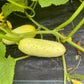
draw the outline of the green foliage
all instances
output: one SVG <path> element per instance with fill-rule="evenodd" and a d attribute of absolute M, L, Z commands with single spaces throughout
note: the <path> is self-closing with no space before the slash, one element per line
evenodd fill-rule
<path fill-rule="evenodd" d="M 61 5 L 66 3 L 70 0 L 38 0 L 39 4 L 42 6 L 40 7 L 47 7 L 53 4 L 56 5 Z M 33 1 L 37 1 L 37 0 L 31 0 Z"/>
<path fill-rule="evenodd" d="M 2 59 L 5 57 L 6 49 L 5 45 L 3 45 L 0 41 L 0 59 L 2 62 L 1 58 Z"/>
<path fill-rule="evenodd" d="M 15 63 L 16 65 L 16 60 L 14 59 L 10 56 L 9 55 L 7 59 L 5 56 L 6 50 L 5 44 L 4 46 L 0 41 L 0 84 L 12 84 L 13 80 L 14 73 Z"/>
<path fill-rule="evenodd" d="M 84 0 L 80 0 L 78 1 L 83 2 Z"/>
<path fill-rule="evenodd" d="M 5 3 L 2 8 L 3 14 L 4 12 L 4 17 L 6 17 L 12 13 L 12 12 L 16 11 L 20 12 L 24 12 L 24 8 L 22 8 L 10 3 Z M 24 5 L 25 5 L 25 4 L 24 0 L 11 0 L 19 4 Z"/>
<path fill-rule="evenodd" d="M 11 13 L 16 11 L 19 12 L 24 12 L 24 8 L 17 6 L 17 4 L 19 4 L 23 6 L 27 5 L 26 4 L 25 0 L 8 0 L 6 1 L 11 1 L 15 3 L 16 3 L 16 5 L 11 3 L 5 3 L 2 8 L 3 14 L 4 12 L 4 17 L 6 17 L 11 14 Z M 53 5 L 51 4 L 57 5 L 61 5 L 66 3 L 70 0 L 31 0 L 34 1 L 38 1 L 42 8 L 43 7 L 47 7 Z"/>
<path fill-rule="evenodd" d="M 20 40 L 17 40 L 13 38 L 7 37 L 7 36 L 0 33 L 0 38 L 4 38 L 8 40 L 12 40 L 17 41 L 22 40 L 20 39 L 22 36 L 22 38 L 27 35 L 38 34 L 42 35 L 42 34 L 46 33 L 44 34 L 50 34 L 48 33 L 52 34 L 57 37 L 57 38 L 59 42 L 59 38 L 63 39 L 64 40 L 70 44 L 84 52 L 84 48 L 83 48 L 80 46 L 79 46 L 73 42 L 68 40 L 68 38 L 72 36 L 80 27 L 84 22 L 84 18 L 82 19 L 70 34 L 66 37 L 62 36 L 58 31 L 60 30 L 67 25 L 72 22 L 83 9 L 84 7 L 84 0 L 80 0 L 82 3 L 81 4 L 71 17 L 66 21 L 60 25 L 53 29 L 53 31 L 48 29 L 49 28 L 44 27 L 46 26 L 41 25 L 32 18 L 33 16 L 34 18 L 35 14 L 34 8 L 36 7 L 37 2 L 41 5 L 41 7 L 47 7 L 52 5 L 53 4 L 57 6 L 57 5 L 61 5 L 66 3 L 70 0 L 32 0 L 33 1 L 30 6 L 26 6 L 28 5 L 27 3 L 29 2 L 26 2 L 31 0 L 6 0 L 8 1 L 8 2 L 4 4 L 2 8 L 2 12 L 4 13 L 4 17 L 8 18 L 6 17 L 11 14 L 13 12 L 18 11 L 16 12 L 24 12 L 26 16 L 29 18 L 27 19 L 29 19 L 38 26 L 38 29 L 36 29 L 40 31 L 31 32 L 22 34 L 21 33 L 21 37 L 18 39 Z M 14 74 L 14 70 L 16 62 L 16 61 L 29 57 L 29 56 L 22 57 L 14 59 L 10 56 L 8 56 L 8 58 L 5 57 L 6 49 L 4 45 L 0 42 L 0 84 L 12 84 Z M 75 78 L 79 78 L 84 79 L 84 76 L 78 75 L 70 75 L 71 73 L 77 69 L 80 63 L 81 59 L 79 61 L 76 67 L 67 75 L 66 65 L 64 55 L 62 57 L 63 61 L 64 71 L 64 84 L 66 84 L 66 77 L 69 77 L 69 79 L 75 77 Z M 17 33 L 9 32 L 1 27 L 0 28 L 0 29 L 6 33 L 10 33 L 11 35 L 15 35 L 16 37 Z M 28 9 L 31 11 L 28 11 L 28 14 L 26 10 L 25 11 L 25 13 L 24 10 L 25 9 Z M 42 32 L 41 30 L 40 32 L 41 28 L 45 29 Z M 34 1 L 38 1 L 35 3 L 34 2 Z M 34 51 L 36 54 L 37 52 L 36 50 L 36 52 Z M 44 54 L 45 55 L 43 51 L 42 54 Z M 76 59 L 78 59 L 77 56 Z M 33 40 L 32 42 L 34 42 Z M 9 2 L 11 3 L 8 3 Z M 55 51 L 56 53 L 56 50 Z"/>

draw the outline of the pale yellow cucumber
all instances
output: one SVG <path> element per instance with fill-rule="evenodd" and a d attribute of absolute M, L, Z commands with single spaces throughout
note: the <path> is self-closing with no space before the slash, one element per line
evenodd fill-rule
<path fill-rule="evenodd" d="M 23 25 L 19 27 L 18 27 L 13 30 L 12 31 L 12 32 L 20 34 L 28 32 L 35 31 L 35 27 L 31 25 Z M 7 39 L 2 39 L 2 42 L 8 45 L 11 45 L 16 43 L 17 42 L 6 40 Z M 13 35 L 9 34 L 6 34 L 6 36 L 13 37 L 13 38 L 17 38 L 18 36 Z M 35 37 L 35 35 L 31 35 L 29 36 L 30 35 L 26 36 L 23 38 L 31 37 Z"/>
<path fill-rule="evenodd" d="M 62 45 L 64 44 L 58 43 L 60 42 L 46 40 L 31 38 L 25 38 L 21 40 L 20 39 L 18 46 L 19 50 L 26 54 L 27 54 L 39 57 L 56 57 L 60 56 L 64 54 L 66 50 L 64 46 Z"/>

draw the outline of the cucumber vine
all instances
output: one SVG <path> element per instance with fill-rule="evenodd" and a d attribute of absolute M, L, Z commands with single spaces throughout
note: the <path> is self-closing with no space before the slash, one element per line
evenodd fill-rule
<path fill-rule="evenodd" d="M 84 17 L 79 23 L 73 30 L 70 34 L 67 34 L 69 35 L 65 37 L 60 34 L 59 31 L 63 29 L 63 27 L 64 27 L 73 21 L 79 14 L 83 9 L 84 7 L 84 1 L 80 0 L 81 2 L 81 4 L 71 17 L 66 21 L 52 30 L 51 30 L 44 26 L 39 24 L 39 23 L 32 18 L 35 17 L 35 10 L 34 10 L 38 2 L 38 0 L 32 0 L 32 4 L 30 6 L 28 1 L 30 0 L 25 0 L 25 4 L 22 4 L 21 2 L 21 4 L 16 1 L 18 0 L 13 1 L 15 0 L 6 0 L 9 2 L 5 3 L 8 5 L 4 5 L 2 7 L 2 11 L 4 15 L 4 20 L 4 21 L 2 21 L 1 25 L 5 24 L 5 23 L 7 16 L 11 14 L 12 12 L 17 11 L 21 12 L 25 14 L 25 16 L 22 16 L 17 14 L 17 13 L 15 14 L 24 18 L 26 16 L 29 20 L 31 20 L 36 26 L 37 24 L 38 29 L 37 27 L 36 31 L 25 33 L 21 34 L 15 33 L 8 29 L 10 28 L 6 25 L 5 28 L 2 26 L 0 26 L 0 31 L 1 29 L 4 33 L 3 33 L 0 33 L 0 38 L 4 38 L 11 41 L 15 41 L 17 42 L 19 41 L 27 35 L 40 34 L 41 34 L 41 38 L 42 38 L 42 34 L 51 34 L 57 37 L 57 40 L 61 39 L 59 38 L 63 39 L 63 42 L 67 41 L 65 42 L 67 42 L 76 48 L 77 48 L 82 51 L 84 52 L 84 48 L 83 48 L 80 46 L 79 46 L 75 43 L 67 39 L 70 37 L 75 33 L 76 33 L 76 32 L 84 22 Z M 66 64 L 65 58 L 63 54 L 62 58 L 63 59 L 64 75 L 64 84 L 66 84 L 66 80 L 70 79 L 68 78 L 73 78 L 73 76 L 69 74 L 73 72 L 67 73 Z M 9 11 L 7 14 L 5 10 L 7 9 L 6 6 L 9 5 L 11 6 L 9 9 L 12 9 L 12 11 Z M 29 57 L 31 56 L 24 56 L 22 57 L 14 59 L 17 61 L 25 58 Z M 8 34 L 14 35 L 18 37 L 16 38 L 15 38 L 7 36 L 4 34 L 5 33 Z M 14 7 L 16 6 L 21 9 L 17 9 L 15 10 L 14 11 L 11 7 Z M 42 3 L 40 2 L 39 1 L 40 5 L 42 4 L 42 7 L 49 6 L 45 4 Z M 78 64 L 74 70 L 72 71 L 76 70 L 77 67 L 78 69 L 79 64 L 81 60 L 80 59 Z M 75 75 L 75 77 L 79 77 L 83 79 L 84 77 L 82 76 Z M 68 0 L 65 0 L 66 3 Z M 31 12 L 26 11 L 28 10 Z M 51 5 L 51 3 L 48 4 Z M 42 29 L 44 30 L 41 30 Z"/>

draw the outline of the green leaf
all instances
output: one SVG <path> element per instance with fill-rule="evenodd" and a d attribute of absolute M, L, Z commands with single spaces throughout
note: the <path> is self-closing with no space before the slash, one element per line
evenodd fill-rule
<path fill-rule="evenodd" d="M 83 2 L 83 0 L 80 0 L 78 1 Z"/>
<path fill-rule="evenodd" d="M 5 57 L 6 49 L 5 44 L 4 46 L 2 42 L 0 42 L 0 60 L 4 58 Z"/>
<path fill-rule="evenodd" d="M 56 5 L 61 5 L 66 3 L 70 0 L 38 0 L 39 4 L 42 6 L 40 7 L 47 7 L 53 4 Z M 37 0 L 31 0 L 33 1 L 37 1 Z"/>
<path fill-rule="evenodd" d="M 4 45 L 2 45 L 4 44 L 0 42 L 0 84 L 12 84 L 14 75 L 14 70 L 16 62 L 17 61 L 10 56 L 9 55 L 7 59 L 5 56 L 6 49 Z"/>
<path fill-rule="evenodd" d="M 6 17 L 12 13 L 12 12 L 16 11 L 20 12 L 24 12 L 24 8 L 21 8 L 11 3 L 5 3 L 2 7 L 2 12 L 4 13 L 4 17 Z M 25 4 L 24 0 L 11 0 L 21 5 L 25 5 Z"/>

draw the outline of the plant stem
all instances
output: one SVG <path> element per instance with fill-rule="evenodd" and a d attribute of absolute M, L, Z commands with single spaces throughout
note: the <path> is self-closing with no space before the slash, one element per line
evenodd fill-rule
<path fill-rule="evenodd" d="M 84 22 L 84 17 L 79 23 L 73 30 L 65 39 L 66 42 L 66 38 L 67 39 L 73 35 L 80 27 Z"/>
<path fill-rule="evenodd" d="M 37 4 L 37 1 L 36 1 L 33 7 L 34 10 Z"/>
<path fill-rule="evenodd" d="M 79 61 L 77 65 L 72 71 L 68 73 L 69 75 L 79 67 L 81 60 L 81 55 Z"/>
<path fill-rule="evenodd" d="M 8 31 L 5 29 L 1 27 L 0 28 L 1 30 L 7 34 L 15 35 L 16 36 L 20 36 L 20 34 L 19 33 L 11 32 L 13 31 Z"/>
<path fill-rule="evenodd" d="M 14 13 L 14 14 L 22 18 L 27 18 L 27 17 L 19 14 L 15 12 Z"/>
<path fill-rule="evenodd" d="M 83 48 L 71 41 L 67 39 L 66 41 L 70 44 L 82 51 L 84 52 L 84 48 Z M 59 33 L 55 31 L 53 31 L 53 35 L 56 35 L 54 36 L 58 35 L 60 38 L 64 39 L 66 38 Z"/>
<path fill-rule="evenodd" d="M 66 64 L 66 63 L 64 55 L 62 55 L 63 64 L 64 72 L 64 84 L 66 84 L 67 73 Z"/>
<path fill-rule="evenodd" d="M 0 29 L 6 33 L 7 33 L 9 32 L 5 29 L 1 27 L 0 28 Z"/>
<path fill-rule="evenodd" d="M 18 57 L 20 58 L 15 58 L 16 61 L 24 59 L 30 57 L 30 55 L 26 55 L 28 56 Z"/>
<path fill-rule="evenodd" d="M 31 5 L 30 6 L 32 9 L 35 2 L 33 1 Z"/>
<path fill-rule="evenodd" d="M 69 19 L 65 22 L 59 26 L 55 29 L 51 31 L 49 29 L 41 25 L 37 22 L 31 17 L 29 16 L 31 15 L 27 15 L 29 14 L 25 11 L 26 16 L 34 23 L 40 28 L 42 28 L 46 30 L 48 30 L 50 31 L 45 32 L 47 31 L 39 32 L 35 32 L 34 34 L 46 33 L 50 33 L 56 36 L 58 36 L 63 39 L 64 39 L 66 38 L 57 32 L 59 30 L 61 30 L 59 29 L 67 25 L 74 19 L 75 19 L 76 16 L 80 13 L 83 8 L 84 4 L 84 0 L 82 3 L 73 15 L 72 15 L 70 19 Z M 79 46 L 73 42 L 67 39 L 66 41 L 70 44 L 82 51 L 84 52 L 84 48 L 83 48 Z M 34 33 L 29 32 L 32 34 Z"/>
<path fill-rule="evenodd" d="M 37 23 L 31 16 L 30 18 L 30 15 L 25 11 L 26 16 L 34 23 L 39 27 L 45 29 L 45 30 L 49 30 L 49 29 L 39 24 L 38 25 L 38 21 Z"/>
<path fill-rule="evenodd" d="M 56 29 L 52 30 L 51 34 L 55 35 L 56 37 L 58 35 L 60 38 L 65 39 L 65 37 L 58 33 L 57 30 L 61 30 L 60 29 L 60 28 L 64 27 L 66 24 L 71 22 L 74 18 L 75 17 L 79 14 L 82 9 L 83 9 L 84 1 L 83 2 L 80 6 L 72 16 L 72 17 L 61 25 L 56 28 Z M 29 16 L 27 12 L 25 12 L 26 16 L 34 23 L 40 28 L 42 28 L 46 30 L 49 30 L 49 29 L 41 25 L 32 18 L 31 19 L 30 14 Z M 66 41 L 70 44 L 82 51 L 84 52 L 84 48 L 83 48 L 79 46 L 73 42 L 67 39 Z M 50 30 L 49 32 L 47 31 L 47 33 L 50 33 Z M 42 33 L 43 32 L 38 32 L 38 33 Z M 45 34 L 46 32 L 46 31 L 44 32 Z M 37 34 L 37 32 L 35 33 Z M 57 28 L 58 28 L 58 29 L 57 29 Z"/>
<path fill-rule="evenodd" d="M 23 37 L 27 35 L 40 34 L 51 34 L 53 32 L 50 30 L 46 31 L 37 31 L 29 32 L 21 34 L 21 37 Z"/>
<path fill-rule="evenodd" d="M 22 39 L 23 38 L 18 37 L 20 38 L 14 38 L 6 36 L 7 35 L 0 34 L 0 38 L 2 38 L 12 41 L 18 41 Z"/>
<path fill-rule="evenodd" d="M 54 30 L 58 30 L 57 31 L 61 28 L 67 25 L 75 19 L 76 17 L 81 11 L 84 7 L 84 0 L 79 7 L 71 17 L 66 21 L 54 29 Z"/>
<path fill-rule="evenodd" d="M 25 0 L 25 4 L 27 7 L 28 3 L 28 0 Z"/>
<path fill-rule="evenodd" d="M 84 80 L 84 76 L 83 75 L 79 75 L 78 74 L 74 75 L 69 75 L 69 78 L 78 78 Z"/>
<path fill-rule="evenodd" d="M 45 33 L 50 33 L 56 36 L 58 35 L 60 38 L 65 39 L 65 37 L 60 34 L 54 29 L 55 30 L 49 31 L 45 32 L 47 31 L 40 32 L 42 31 L 38 32 L 36 32 L 36 34 Z M 26 11 L 25 13 L 30 20 L 38 26 L 44 28 L 45 30 L 49 30 L 49 29 L 41 25 L 31 18 L 27 13 Z M 67 39 L 66 41 L 70 44 L 82 51 L 84 52 L 84 48 L 81 47 L 74 43 L 75 42 L 70 41 Z M 82 8 L 80 9 L 82 10 L 83 7 L 81 8 L 81 5 L 78 10 L 76 11 L 81 11 L 79 9 Z M 82 7 L 84 3 L 84 2 L 83 2 Z M 77 13 L 78 12 L 76 12 L 76 13 Z M 59 29 L 60 29 L 60 28 L 59 27 Z M 30 31 L 30 33 L 31 33 L 31 32 Z M 33 34 L 33 33 L 32 32 L 32 34 Z"/>

